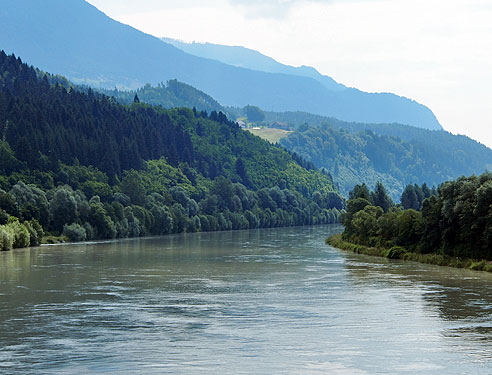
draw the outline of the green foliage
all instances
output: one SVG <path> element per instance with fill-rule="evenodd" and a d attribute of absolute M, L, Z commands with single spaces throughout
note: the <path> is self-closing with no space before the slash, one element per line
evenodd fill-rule
<path fill-rule="evenodd" d="M 244 111 L 249 121 L 254 122 L 261 122 L 265 119 L 265 115 L 264 113 L 259 107 L 255 106 L 247 105 L 249 106 L 244 107 Z"/>
<path fill-rule="evenodd" d="M 24 248 L 30 246 L 30 234 L 28 230 L 25 225 L 17 221 L 14 221 L 6 225 L 10 228 L 13 234 L 13 248 Z"/>
<path fill-rule="evenodd" d="M 144 185 L 140 176 L 138 172 L 134 170 L 131 170 L 126 172 L 122 182 L 121 187 L 122 193 L 128 196 L 133 204 L 140 205 L 145 205 L 146 201 L 146 191 Z"/>
<path fill-rule="evenodd" d="M 384 212 L 388 212 L 393 205 L 394 207 L 394 204 L 392 200 L 386 192 L 386 190 L 382 183 L 379 180 L 376 184 L 375 189 L 371 194 L 371 200 L 373 204 L 374 205 L 382 208 Z"/>
<path fill-rule="evenodd" d="M 30 246 L 38 246 L 41 244 L 44 233 L 44 231 L 42 227 L 38 221 L 34 219 L 32 220 L 24 223 L 25 226 L 29 232 L 30 238 Z"/>
<path fill-rule="evenodd" d="M 400 246 L 394 246 L 388 250 L 386 256 L 387 258 L 392 259 L 402 259 L 407 252 L 406 249 Z"/>
<path fill-rule="evenodd" d="M 404 210 L 392 209 L 381 215 L 375 214 L 375 208 L 362 198 L 351 199 L 347 203 L 347 212 L 344 221 L 346 227 L 343 236 L 344 240 L 367 246 L 380 246 L 385 247 L 400 246 L 418 253 L 435 253 L 453 257 L 474 258 L 492 260 L 492 173 L 485 173 L 480 176 L 462 177 L 455 181 L 447 182 L 440 186 L 437 197 L 425 186 L 421 187 L 422 194 L 415 193 L 418 187 L 409 185 L 402 196 L 402 201 L 407 200 L 404 206 L 411 202 L 417 206 L 420 199 L 424 198 L 421 211 L 410 208 Z M 418 200 L 410 200 L 408 196 L 415 196 Z M 371 197 L 377 196 L 373 193 Z"/>
<path fill-rule="evenodd" d="M 204 111 L 208 112 L 217 111 L 221 111 L 225 112 L 224 108 L 215 100 L 211 97 L 203 92 L 191 86 L 176 80 L 169 80 L 167 84 L 161 83 L 156 86 L 152 86 L 148 84 L 141 88 L 135 91 L 123 91 L 115 89 L 111 90 L 97 89 L 104 94 L 116 98 L 121 104 L 130 104 L 138 98 L 140 102 L 144 102 L 153 105 L 158 105 L 169 109 L 179 107 L 195 108 L 199 111 Z"/>
<path fill-rule="evenodd" d="M 15 236 L 13 229 L 9 226 L 7 225 L 0 225 L 0 251 L 7 251 L 12 249 L 14 244 Z"/>
<path fill-rule="evenodd" d="M 406 185 L 426 182 L 431 186 L 436 186 L 447 180 L 461 176 L 484 172 L 492 167 L 492 150 L 466 137 L 453 135 L 443 131 L 432 131 L 396 124 L 363 124 L 347 123 L 332 119 L 307 118 L 311 123 L 320 125 L 301 129 L 282 139 L 280 144 L 311 162 L 318 168 L 325 168 L 339 185 L 341 192 L 346 196 L 355 184 L 364 183 L 369 186 L 374 186 L 378 180 L 383 183 L 392 199 L 399 199 Z M 305 123 L 299 119 L 298 124 Z M 286 119 L 276 119 L 281 122 Z M 415 204 L 414 209 L 419 209 Z"/>
<path fill-rule="evenodd" d="M 70 241 L 80 242 L 81 241 L 85 241 L 87 238 L 87 234 L 85 228 L 79 224 L 75 223 L 73 223 L 69 225 L 65 224 L 63 228 L 63 232 L 62 235 L 67 237 Z"/>
<path fill-rule="evenodd" d="M 182 108 L 168 110 L 135 101 L 129 106 L 119 105 L 112 99 L 88 89 L 86 93 L 77 91 L 58 78 L 51 84 L 52 76 L 42 74 L 11 56 L 0 53 L 0 127 L 6 137 L 0 145 L 0 162 L 2 150 L 20 161 L 5 167 L 15 169 L 0 178 L 0 184 L 7 190 L 0 190 L 0 220 L 5 248 L 39 244 L 46 228 L 48 242 L 119 238 L 173 233 L 332 223 L 337 222 L 345 207 L 345 201 L 338 193 L 329 175 L 320 171 L 297 155 L 260 139 L 241 129 L 221 112 L 206 112 Z M 171 81 L 167 86 L 182 97 L 195 95 L 191 89 Z M 148 85 L 144 91 L 131 94 L 129 101 L 137 96 L 142 100 L 153 89 Z"/>

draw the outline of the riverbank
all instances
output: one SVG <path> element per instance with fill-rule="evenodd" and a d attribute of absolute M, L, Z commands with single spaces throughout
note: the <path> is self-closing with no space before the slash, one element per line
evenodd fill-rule
<path fill-rule="evenodd" d="M 473 259 L 452 257 L 435 253 L 423 254 L 409 251 L 403 247 L 397 246 L 390 248 L 383 248 L 369 247 L 348 242 L 343 240 L 341 234 L 337 234 L 327 238 L 325 242 L 329 245 L 342 250 L 351 251 L 358 254 L 362 254 L 372 256 L 384 257 L 390 259 L 398 259 L 436 265 L 467 269 L 479 271 L 492 272 L 492 262 L 485 260 L 477 260 Z"/>

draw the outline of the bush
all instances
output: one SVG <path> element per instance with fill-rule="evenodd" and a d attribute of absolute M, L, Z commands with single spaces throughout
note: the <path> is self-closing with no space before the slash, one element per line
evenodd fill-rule
<path fill-rule="evenodd" d="M 8 224 L 7 227 L 11 228 L 12 232 L 13 230 L 14 238 L 13 247 L 16 248 L 22 248 L 29 247 L 30 245 L 30 234 L 26 226 L 17 221 L 15 221 Z"/>
<path fill-rule="evenodd" d="M 398 246 L 394 246 L 388 250 L 386 256 L 387 258 L 392 259 L 402 259 L 407 252 L 403 247 Z"/>
<path fill-rule="evenodd" d="M 12 249 L 13 248 L 14 240 L 14 235 L 13 231 L 9 226 L 5 225 L 1 225 L 0 228 L 0 251 L 7 251 Z"/>
<path fill-rule="evenodd" d="M 41 243 L 44 233 L 43 229 L 37 220 L 33 219 L 33 220 L 24 223 L 24 225 L 28 231 L 30 236 L 30 246 L 39 246 Z"/>
<path fill-rule="evenodd" d="M 76 223 L 72 223 L 74 224 L 67 225 L 65 224 L 63 228 L 63 235 L 67 237 L 68 237 L 69 241 L 76 242 L 85 241 L 87 238 L 87 234 L 85 228 L 80 225 Z"/>
<path fill-rule="evenodd" d="M 84 222 L 84 228 L 86 232 L 86 240 L 92 240 L 95 238 L 94 229 L 87 221 L 85 224 Z"/>
<path fill-rule="evenodd" d="M 5 210 L 1 209 L 0 210 L 0 224 L 5 225 L 3 224 L 7 224 L 9 219 L 9 215 Z"/>

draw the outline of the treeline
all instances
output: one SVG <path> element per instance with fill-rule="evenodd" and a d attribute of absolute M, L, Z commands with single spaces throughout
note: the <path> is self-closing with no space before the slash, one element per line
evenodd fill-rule
<path fill-rule="evenodd" d="M 492 260 L 492 173 L 486 173 L 479 176 L 463 177 L 443 184 L 437 189 L 438 195 L 434 195 L 431 190 L 426 190 L 428 197 L 424 197 L 419 211 L 413 208 L 404 209 L 400 207 L 383 205 L 371 199 L 372 195 L 359 185 L 353 190 L 347 203 L 347 212 L 344 218 L 345 229 L 342 236 L 343 240 L 356 244 L 373 247 L 390 248 L 397 246 L 402 247 L 397 251 L 409 251 L 421 254 L 433 253 L 453 257 Z M 413 194 L 409 188 L 410 193 L 404 193 L 403 199 Z"/>
<path fill-rule="evenodd" d="M 2 250 L 39 244 L 43 233 L 48 236 L 48 241 L 58 241 L 54 236 L 73 241 L 120 238 L 186 232 L 209 231 L 336 223 L 345 205 L 336 192 L 321 193 L 316 192 L 311 199 L 304 198 L 300 192 L 274 187 L 251 191 L 240 183 L 235 183 L 221 176 L 212 181 L 196 176 L 195 184 L 184 173 L 190 170 L 185 164 L 176 169 L 163 159 L 146 162 L 145 169 L 128 171 L 117 185 L 110 186 L 106 175 L 96 169 L 79 165 L 69 166 L 61 165 L 59 175 L 51 174 L 57 185 L 46 191 L 33 184 L 29 184 L 19 181 L 8 191 L 0 190 L 0 238 Z"/>
<path fill-rule="evenodd" d="M 336 221 L 345 207 L 344 199 L 339 195 L 329 175 L 315 169 L 313 165 L 297 155 L 260 139 L 242 130 L 221 112 L 181 108 L 169 110 L 135 102 L 128 106 L 121 105 L 112 98 L 91 91 L 83 92 L 76 90 L 61 77 L 49 75 L 26 65 L 20 59 L 0 53 L 0 199 L 0 224 L 7 239 L 5 249 L 27 244 L 15 238 L 30 232 L 29 244 L 37 245 L 43 232 L 49 238 L 63 236 L 70 240 L 118 238 L 158 234 L 331 223 Z"/>

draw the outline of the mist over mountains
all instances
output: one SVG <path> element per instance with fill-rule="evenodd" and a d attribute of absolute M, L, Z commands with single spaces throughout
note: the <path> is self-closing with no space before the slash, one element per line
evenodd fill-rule
<path fill-rule="evenodd" d="M 22 56 L 25 61 L 42 69 L 64 75 L 74 82 L 107 88 L 138 88 L 147 83 L 154 84 L 176 79 L 206 92 L 224 105 L 241 107 L 250 104 L 257 105 L 267 110 L 282 111 L 304 111 L 337 118 L 348 121 L 387 123 L 396 122 L 431 129 L 443 129 L 430 109 L 412 100 L 388 93 L 372 94 L 349 88 L 345 89 L 327 77 L 319 76 L 308 68 L 295 68 L 283 67 L 284 71 L 268 72 L 230 65 L 212 59 L 191 55 L 168 43 L 113 20 L 83 0 L 1 0 L 0 21 L 2 28 L 0 35 L 0 47 L 7 52 Z"/>

